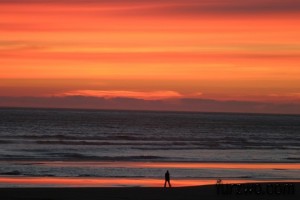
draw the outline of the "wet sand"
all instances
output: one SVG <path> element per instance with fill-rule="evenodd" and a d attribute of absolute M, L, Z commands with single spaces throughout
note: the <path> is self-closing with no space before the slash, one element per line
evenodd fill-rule
<path fill-rule="evenodd" d="M 253 190 L 251 194 L 242 192 L 238 195 L 237 190 L 233 189 L 231 194 L 230 194 L 220 187 L 226 188 L 226 185 L 219 186 L 219 188 L 215 185 L 211 185 L 188 187 L 161 188 L 155 187 L 137 187 L 93 188 L 0 188 L 0 199 L 7 200 L 86 200 L 98 200 L 102 199 L 107 200 L 119 200 L 123 199 L 130 200 L 157 200 L 161 199 L 168 200 L 181 200 L 220 199 L 230 199 L 253 200 L 261 199 L 262 200 L 296 200 L 300 199 L 300 182 L 295 183 L 291 183 L 293 185 L 293 189 L 287 189 L 283 190 L 284 185 L 289 183 L 284 183 L 280 182 L 280 183 L 258 183 L 258 186 L 262 188 L 262 193 L 258 194 L 259 190 Z M 243 189 L 247 187 L 248 188 L 253 186 L 253 182 L 252 185 L 246 184 L 241 184 Z M 276 190 L 276 184 L 279 184 L 280 189 Z M 268 184 L 269 184 L 268 193 L 266 189 Z"/>

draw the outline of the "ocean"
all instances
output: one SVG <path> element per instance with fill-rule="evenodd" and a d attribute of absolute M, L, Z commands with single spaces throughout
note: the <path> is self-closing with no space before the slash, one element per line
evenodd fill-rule
<path fill-rule="evenodd" d="M 214 180 L 218 179 L 239 180 L 300 180 L 300 115 L 285 115 L 218 113 L 166 112 L 132 111 L 77 110 L 67 109 L 41 109 L 1 108 L 0 114 L 0 186 L 26 186 L 26 182 L 9 182 L 7 178 L 14 180 L 31 177 L 36 178 L 44 177 L 77 179 L 75 178 L 110 180 L 138 180 L 132 185 L 138 185 L 139 180 L 160 180 L 167 169 L 171 172 L 171 178 L 178 181 L 191 180 Z M 127 185 L 126 181 L 120 184 L 107 182 L 110 186 Z M 48 185 L 56 185 L 55 181 Z M 43 185 L 40 181 L 37 185 Z"/>

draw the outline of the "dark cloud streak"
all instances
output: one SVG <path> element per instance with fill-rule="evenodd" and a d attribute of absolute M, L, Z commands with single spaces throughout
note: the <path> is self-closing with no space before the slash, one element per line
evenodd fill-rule
<path fill-rule="evenodd" d="M 252 14 L 256 13 L 260 14 L 281 13 L 296 13 L 300 11 L 300 1 L 296 0 L 253 0 L 249 1 L 235 0 L 217 0 L 213 1 L 209 0 L 195 1 L 197 0 L 161 0 L 157 1 L 139 0 L 30 0 L 26 1 L 20 0 L 0 0 L 0 3 L 17 4 L 39 3 L 40 4 L 63 4 L 72 5 L 78 4 L 82 5 L 95 4 L 121 7 L 126 6 L 126 8 L 133 8 L 119 12 L 119 14 L 140 15 L 190 15 L 213 14 Z M 143 6 L 142 8 L 135 6 Z"/>

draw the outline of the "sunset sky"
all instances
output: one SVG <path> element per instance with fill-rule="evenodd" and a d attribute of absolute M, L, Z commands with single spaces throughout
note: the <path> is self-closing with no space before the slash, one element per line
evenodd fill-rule
<path fill-rule="evenodd" d="M 255 107 L 255 112 L 290 113 L 300 113 L 300 0 L 253 0 L 249 1 L 235 0 L 73 0 L 0 0 L 0 106 L 23 106 L 108 108 L 133 109 L 132 105 L 128 106 L 128 99 L 143 103 L 140 108 L 161 109 L 170 104 L 169 110 L 194 110 L 192 105 L 181 106 L 192 101 L 196 111 L 251 111 Z M 88 103 L 91 98 L 94 103 L 90 106 L 74 102 L 73 97 L 85 96 Z M 209 100 L 216 110 L 210 110 L 202 103 Z M 102 106 L 98 107 L 94 97 L 98 99 Z M 105 107 L 102 101 L 107 102 Z"/>

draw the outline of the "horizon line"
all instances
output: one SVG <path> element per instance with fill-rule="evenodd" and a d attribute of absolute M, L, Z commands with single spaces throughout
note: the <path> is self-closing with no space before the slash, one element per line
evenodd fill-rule
<path fill-rule="evenodd" d="M 48 107 L 44 106 L 36 107 L 27 106 L 29 107 L 23 106 L 0 106 L 0 110 L 7 109 L 16 109 L 37 110 L 68 110 L 89 111 L 99 111 L 110 112 L 114 112 L 118 111 L 119 112 L 145 112 L 152 113 L 150 112 L 157 113 L 189 113 L 198 114 L 196 113 L 203 114 L 229 114 L 236 115 L 234 114 L 255 115 L 274 115 L 295 116 L 300 116 L 300 114 L 290 113 L 283 113 L 259 112 L 238 112 L 222 111 L 218 112 L 212 111 L 191 111 L 185 110 L 187 111 L 181 110 L 162 110 L 156 109 L 158 110 L 134 109 L 116 109 L 106 108 L 108 109 L 100 108 L 92 108 L 64 107 Z"/>

